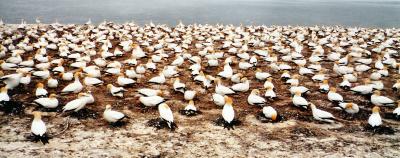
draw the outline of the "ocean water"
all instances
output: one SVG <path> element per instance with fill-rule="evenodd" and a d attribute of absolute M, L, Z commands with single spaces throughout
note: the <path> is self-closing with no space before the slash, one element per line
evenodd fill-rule
<path fill-rule="evenodd" d="M 191 23 L 214 24 L 218 23 L 239 25 L 243 24 L 290 25 L 337 25 L 371 27 L 400 27 L 400 0 L 143 0 L 33 0 L 0 0 L 0 16 L 6 23 L 19 23 L 23 18 L 29 23 L 33 23 L 36 17 L 40 17 L 41 21 L 45 23 L 53 23 L 56 19 L 61 23 L 84 23 L 90 18 L 94 24 L 105 20 L 109 20 L 120 23 L 131 21 L 141 24 L 152 22 L 174 25 L 181 21 L 187 24 Z"/>

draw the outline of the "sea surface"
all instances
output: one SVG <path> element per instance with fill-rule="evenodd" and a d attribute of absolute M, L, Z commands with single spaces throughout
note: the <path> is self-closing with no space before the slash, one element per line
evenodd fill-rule
<path fill-rule="evenodd" d="M 246 25 L 251 24 L 258 25 L 262 24 L 269 25 L 337 25 L 371 27 L 400 27 L 400 0 L 0 0 L 0 17 L 7 23 L 20 23 L 21 19 L 25 20 L 29 23 L 34 23 L 36 16 L 40 18 L 43 23 L 53 23 L 56 19 L 61 23 L 85 23 L 90 18 L 93 23 L 97 23 L 107 20 L 120 23 L 133 21 L 139 24 L 143 24 L 151 22 L 171 25 L 175 25 L 180 21 L 186 24 L 192 23 L 211 24 L 233 24 L 238 25 L 242 24 Z"/>

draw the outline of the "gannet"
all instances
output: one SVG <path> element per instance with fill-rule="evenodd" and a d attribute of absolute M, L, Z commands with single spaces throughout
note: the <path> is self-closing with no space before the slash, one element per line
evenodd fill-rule
<path fill-rule="evenodd" d="M 263 106 L 262 113 L 263 114 L 265 118 L 269 119 L 273 122 L 275 122 L 279 121 L 280 117 L 277 112 L 273 107 L 269 106 L 265 106 L 264 108 Z"/>
<path fill-rule="evenodd" d="M 71 72 L 68 72 L 64 73 L 59 73 L 59 77 L 60 76 L 62 80 L 66 81 L 70 81 L 74 78 L 74 74 Z"/>
<path fill-rule="evenodd" d="M 185 93 L 186 87 L 187 86 L 183 83 L 181 83 L 179 78 L 176 78 L 173 84 L 173 89 L 178 92 Z"/>
<path fill-rule="evenodd" d="M 377 106 L 394 106 L 394 104 L 395 102 L 391 99 L 387 97 L 383 96 L 381 96 L 381 92 L 378 90 L 376 90 L 371 96 L 371 103 Z"/>
<path fill-rule="evenodd" d="M 225 123 L 224 128 L 228 128 L 228 129 L 232 128 L 233 130 L 233 125 L 232 125 L 235 115 L 234 109 L 233 109 L 232 105 L 233 101 L 230 97 L 226 96 L 224 97 L 225 103 L 223 107 L 222 114 L 222 116 L 226 124 Z"/>
<path fill-rule="evenodd" d="M 37 83 L 36 87 L 37 87 L 35 92 L 35 96 L 41 98 L 39 97 L 43 97 L 47 96 L 48 93 L 46 89 L 44 89 L 44 85 L 41 83 Z"/>
<path fill-rule="evenodd" d="M 263 87 L 265 88 L 269 87 L 274 88 L 275 87 L 272 81 L 274 79 L 272 77 L 268 77 L 266 81 L 264 83 Z"/>
<path fill-rule="evenodd" d="M 323 80 L 323 83 L 320 83 L 319 90 L 319 91 L 323 93 L 327 93 L 328 92 L 330 87 L 328 83 L 328 80 Z"/>
<path fill-rule="evenodd" d="M 270 75 L 272 74 L 270 74 L 266 72 L 261 72 L 263 71 L 259 68 L 257 68 L 256 71 L 255 76 L 257 80 L 263 81 L 272 76 Z"/>
<path fill-rule="evenodd" d="M 343 80 L 339 85 L 342 89 L 347 90 L 349 90 L 350 89 L 352 84 L 350 83 L 346 76 L 343 76 Z"/>
<path fill-rule="evenodd" d="M 350 114 L 354 114 L 359 112 L 359 107 L 358 105 L 354 103 L 350 103 L 342 102 L 343 103 L 339 103 L 338 106 L 341 109 L 346 112 Z"/>
<path fill-rule="evenodd" d="M 152 78 L 147 82 L 151 83 L 162 84 L 166 82 L 166 79 L 163 73 L 161 72 L 160 71 L 159 75 Z"/>
<path fill-rule="evenodd" d="M 291 74 L 290 76 L 289 71 L 286 70 L 282 73 L 281 78 L 282 80 L 286 81 L 290 79 L 291 78 Z"/>
<path fill-rule="evenodd" d="M 28 85 L 31 83 L 31 73 L 27 73 L 26 76 L 22 77 L 21 76 L 20 82 L 21 84 Z"/>
<path fill-rule="evenodd" d="M 296 91 L 293 97 L 292 96 L 292 101 L 293 105 L 304 109 L 307 109 L 308 104 L 309 104 L 307 100 L 305 98 L 301 97 L 301 93 L 300 91 Z"/>
<path fill-rule="evenodd" d="M 241 61 L 239 63 L 239 69 L 244 70 L 246 70 L 254 66 L 246 61 L 244 60 L 246 59 L 241 59 Z"/>
<path fill-rule="evenodd" d="M 147 88 L 143 88 L 136 91 L 141 95 L 142 96 L 143 96 L 147 97 L 160 95 L 162 91 L 160 90 L 151 89 Z"/>
<path fill-rule="evenodd" d="M 46 133 L 47 128 L 46 127 L 45 123 L 41 120 L 41 112 L 37 111 L 32 112 L 32 113 L 34 116 L 34 118 L 31 125 L 31 133 L 32 133 L 34 137 L 33 141 L 34 140 L 35 142 L 40 141 L 44 144 L 49 143 L 48 140 L 49 139 Z"/>
<path fill-rule="evenodd" d="M 215 88 L 215 92 L 222 95 L 233 94 L 236 92 L 231 89 L 231 88 L 224 86 L 219 78 L 216 78 L 216 83 L 217 83 Z"/>
<path fill-rule="evenodd" d="M 197 109 L 194 104 L 194 101 L 193 100 L 189 100 L 189 102 L 185 107 L 184 109 L 179 112 L 182 114 L 188 116 L 193 116 L 197 114 L 198 114 L 199 111 Z"/>
<path fill-rule="evenodd" d="M 169 106 L 165 103 L 161 103 L 158 107 L 158 109 L 160 117 L 162 120 L 167 122 L 169 128 L 172 130 L 175 128 L 176 128 L 176 124 L 174 122 L 173 114 Z"/>
<path fill-rule="evenodd" d="M 193 90 L 186 90 L 184 93 L 184 99 L 187 100 L 193 100 L 195 97 L 197 92 Z"/>
<path fill-rule="evenodd" d="M 272 87 L 265 87 L 266 89 L 266 91 L 264 95 L 267 99 L 272 100 L 275 98 L 276 98 L 276 94 L 273 89 Z"/>
<path fill-rule="evenodd" d="M 17 64 L 4 62 L 3 60 L 0 60 L 0 62 L 2 70 L 14 70 L 19 66 Z"/>
<path fill-rule="evenodd" d="M 250 81 L 245 77 L 241 79 L 241 83 L 239 83 L 232 85 L 231 89 L 236 92 L 245 92 L 249 90 L 250 85 Z"/>
<path fill-rule="evenodd" d="M 228 63 L 227 62 L 224 66 L 224 70 L 223 71 L 218 73 L 218 77 L 219 76 L 223 78 L 231 78 L 233 74 L 233 70 L 232 69 Z"/>
<path fill-rule="evenodd" d="M 55 94 L 50 94 L 48 98 L 39 98 L 34 100 L 34 104 L 35 103 L 46 108 L 56 108 L 58 106 L 59 102 L 57 98 L 56 99 L 57 95 Z"/>
<path fill-rule="evenodd" d="M 107 88 L 110 92 L 112 96 L 120 97 L 121 98 L 123 97 L 123 93 L 127 91 L 127 90 L 122 87 L 118 87 L 111 85 L 113 84 L 109 84 L 108 83 Z"/>
<path fill-rule="evenodd" d="M 257 89 L 253 89 L 247 99 L 247 102 L 251 105 L 256 105 L 261 106 L 265 105 L 266 101 L 263 97 L 260 96 L 260 91 Z"/>
<path fill-rule="evenodd" d="M 63 112 L 69 111 L 74 110 L 72 111 L 78 112 L 80 110 L 84 108 L 87 103 L 87 100 L 84 98 L 81 97 L 85 95 L 83 93 L 79 93 L 77 98 L 73 100 L 68 102 L 63 108 Z"/>
<path fill-rule="evenodd" d="M 120 86 L 124 86 L 122 87 L 126 86 L 130 86 L 136 83 L 136 81 L 130 78 L 126 78 L 124 74 L 122 73 L 118 76 L 117 80 L 117 84 Z"/>
<path fill-rule="evenodd" d="M 299 86 L 298 83 L 292 83 L 290 88 L 289 91 L 290 91 L 292 95 L 294 95 L 296 91 L 300 91 L 302 95 L 303 94 L 306 93 L 310 90 L 309 89 L 303 86 Z"/>
<path fill-rule="evenodd" d="M 356 93 L 362 94 L 364 95 L 371 94 L 373 90 L 373 88 L 372 84 L 371 84 L 369 79 L 365 79 L 364 83 L 366 84 L 362 85 L 359 85 L 350 89 L 352 91 Z"/>
<path fill-rule="evenodd" d="M 139 99 L 139 100 L 144 106 L 153 107 L 161 104 L 167 101 L 162 97 L 157 95 L 154 96 L 150 96 L 146 97 L 147 96 L 141 96 Z M 159 93 L 159 94 L 163 94 L 161 93 L 163 92 Z"/>
<path fill-rule="evenodd" d="M 380 112 L 380 108 L 377 106 L 376 106 L 372 108 L 372 114 L 369 116 L 368 123 L 371 127 L 380 127 L 378 126 L 382 125 L 382 121 L 381 117 L 379 113 Z"/>
<path fill-rule="evenodd" d="M 225 103 L 224 95 L 219 94 L 217 93 L 213 93 L 212 98 L 213 102 L 217 105 L 219 106 L 223 106 Z"/>
<path fill-rule="evenodd" d="M 88 86 L 95 86 L 103 84 L 104 82 L 101 80 L 92 76 L 91 74 L 87 74 L 85 78 L 84 79 L 83 83 Z"/>
<path fill-rule="evenodd" d="M 233 75 L 230 80 L 234 83 L 240 83 L 241 79 L 243 76 L 243 74 L 239 73 L 237 73 Z"/>
<path fill-rule="evenodd" d="M 103 118 L 108 122 L 114 125 L 115 125 L 120 122 L 120 121 L 126 117 L 123 113 L 113 110 L 112 109 L 111 105 L 107 104 L 104 112 L 103 113 Z"/>
<path fill-rule="evenodd" d="M 315 108 L 317 107 L 312 103 L 310 103 L 311 108 L 313 116 L 313 118 L 319 121 L 327 122 L 332 123 L 334 122 L 335 118 L 331 113 Z"/>
<path fill-rule="evenodd" d="M 8 94 L 8 89 L 5 87 L 1 87 L 0 98 L 0 102 L 6 101 L 10 101 L 10 98 Z"/>
<path fill-rule="evenodd" d="M 342 95 L 340 95 L 340 94 L 336 92 L 336 88 L 332 87 L 331 87 L 328 93 L 328 99 L 333 102 L 337 103 L 342 102 L 344 101 Z"/>
<path fill-rule="evenodd" d="M 69 84 L 65 87 L 62 89 L 61 93 L 78 93 L 83 89 L 83 85 L 81 83 L 79 79 L 80 74 L 81 74 L 80 72 L 76 72 L 74 75 L 75 80 L 74 81 L 74 82 Z"/>

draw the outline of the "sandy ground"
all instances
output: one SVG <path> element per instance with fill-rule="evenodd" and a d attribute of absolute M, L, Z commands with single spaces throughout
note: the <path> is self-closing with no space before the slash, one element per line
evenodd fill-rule
<path fill-rule="evenodd" d="M 145 122 L 155 116 L 139 114 L 130 120 L 128 125 L 117 129 L 108 127 L 103 120 L 90 119 L 83 121 L 70 118 L 70 128 L 64 133 L 50 140 L 50 144 L 44 145 L 27 141 L 25 137 L 28 133 L 31 119 L 27 117 L 23 118 L 18 117 L 8 118 L 2 116 L 0 144 L 0 157 L 75 157 L 79 156 L 102 157 L 106 156 L 119 157 L 196 157 L 260 157 L 273 156 L 286 157 L 290 156 L 311 157 L 398 157 L 400 153 L 400 134 L 390 135 L 376 135 L 363 131 L 359 127 L 345 128 L 342 123 L 332 124 L 320 124 L 316 122 L 306 122 L 290 120 L 275 124 L 269 123 L 260 123 L 255 117 L 250 115 L 243 118 L 243 125 L 232 130 L 227 130 L 214 125 L 212 121 L 204 119 L 200 116 L 188 118 L 175 113 L 179 128 L 174 132 L 163 129 L 159 130 L 146 126 Z M 49 128 L 52 133 L 58 133 L 64 129 L 66 118 L 45 118 Z M 202 111 L 208 115 L 219 115 L 214 111 Z"/>
<path fill-rule="evenodd" d="M 339 119 L 335 124 L 322 124 L 313 120 L 310 111 L 302 111 L 292 106 L 288 89 L 279 78 L 280 73 L 272 73 L 278 99 L 270 103 L 284 117 L 284 121 L 277 123 L 262 123 L 255 118 L 262 108 L 248 105 L 247 100 L 248 92 L 233 96 L 236 117 L 243 122 L 233 130 L 228 130 L 215 125 L 213 121 L 220 117 L 222 109 L 211 102 L 211 92 L 215 92 L 213 88 L 206 90 L 192 81 L 189 71 L 183 71 L 181 80 L 186 83 L 188 88 L 197 90 L 199 94 L 195 101 L 196 106 L 204 113 L 194 117 L 181 116 L 178 111 L 182 109 L 185 105 L 182 94 L 176 94 L 171 90 L 172 80 L 161 86 L 146 84 L 146 80 L 157 75 L 167 63 L 159 64 L 157 72 L 147 74 L 125 93 L 125 99 L 116 98 L 107 93 L 106 86 L 94 87 L 86 87 L 84 91 L 92 90 L 96 103 L 85 107 L 94 118 L 78 119 L 64 115 L 55 116 L 56 112 L 45 113 L 43 119 L 47 124 L 49 135 L 53 136 L 49 144 L 45 145 L 28 141 L 25 136 L 29 135 L 32 115 L 24 114 L 14 116 L 0 113 L 0 157 L 133 157 L 270 157 L 274 156 L 289 157 L 400 157 L 400 145 L 399 122 L 389 120 L 385 120 L 384 124 L 393 127 L 397 132 L 393 135 L 379 135 L 364 130 L 372 106 L 366 98 L 351 93 L 338 88 L 338 92 L 344 96 L 346 100 L 350 100 L 360 105 L 362 109 L 356 117 L 350 118 L 338 110 L 334 110 L 326 95 L 318 92 L 318 84 L 313 83 L 310 76 L 302 76 L 300 79 L 303 85 L 311 89 L 311 93 L 307 95 L 307 99 L 319 107 L 332 113 Z M 145 124 L 150 120 L 158 117 L 158 109 L 144 109 L 139 106 L 136 89 L 145 87 L 158 88 L 167 92 L 168 103 L 174 112 L 174 117 L 179 128 L 175 132 L 164 129 L 158 130 Z M 130 117 L 124 127 L 112 128 L 100 117 L 106 104 L 112 104 L 114 109 L 124 112 Z M 16 90 L 10 92 L 15 99 L 25 104 L 27 113 L 33 109 L 44 110 L 29 104 L 34 98 L 34 86 L 37 81 L 33 81 L 29 87 L 20 87 Z M 381 94 L 398 99 L 398 95 L 393 93 L 390 88 L 399 75 L 383 78 L 385 88 Z M 233 65 L 234 71 L 243 73 L 247 77 L 252 80 L 250 89 L 262 87 L 263 82 L 254 80 L 254 71 L 237 71 L 238 65 Z M 331 72 L 332 62 L 321 63 L 326 70 L 332 86 L 342 80 Z M 76 93 L 58 97 L 62 105 L 75 98 Z M 215 75 L 221 70 L 222 66 L 218 68 L 206 68 L 205 73 Z M 116 76 L 104 76 L 105 85 L 116 81 Z M 269 72 L 265 62 L 258 66 L 265 71 Z M 382 108 L 382 113 L 391 112 L 394 108 Z M 130 56 L 126 55 L 113 60 L 122 61 Z M 305 47 L 304 54 L 307 58 L 310 54 L 309 49 Z M 70 82 L 61 81 L 59 86 L 63 87 Z M 359 78 L 368 77 L 369 73 L 361 74 Z M 49 93 L 55 93 L 60 90 L 48 89 Z M 224 80 L 225 85 L 232 85 L 231 81 Z M 168 61 L 172 62 L 175 56 L 171 55 Z M 146 63 L 148 59 L 143 59 L 138 63 Z M 55 56 L 55 52 L 49 51 L 50 56 Z M 290 73 L 298 73 L 297 69 Z M 27 53 L 24 60 L 31 54 Z M 113 41 L 114 47 L 118 41 Z M 190 63 L 186 60 L 184 66 Z M 391 69 L 391 75 L 396 73 Z"/>

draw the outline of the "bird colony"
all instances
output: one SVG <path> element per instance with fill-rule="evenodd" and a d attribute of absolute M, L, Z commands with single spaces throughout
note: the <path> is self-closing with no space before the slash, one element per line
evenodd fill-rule
<path fill-rule="evenodd" d="M 128 123 L 130 119 L 135 119 L 134 113 L 123 113 L 124 106 L 134 107 L 133 110 L 142 109 L 141 113 L 149 113 L 156 118 L 151 124 L 158 128 L 168 128 L 172 130 L 179 127 L 179 120 L 174 120 L 174 115 L 182 115 L 207 118 L 208 113 L 203 111 L 217 110 L 221 117 L 208 119 L 229 130 L 246 122 L 239 119 L 243 114 L 256 116 L 262 122 L 276 122 L 292 119 L 303 119 L 320 123 L 361 122 L 374 132 L 385 125 L 383 119 L 400 120 L 400 104 L 398 100 L 400 87 L 400 64 L 399 59 L 400 41 L 400 29 L 386 29 L 331 27 L 253 26 L 215 25 L 185 25 L 181 23 L 176 26 L 156 25 L 152 23 L 140 26 L 133 23 L 119 24 L 104 22 L 98 25 L 86 24 L 82 25 L 41 24 L 29 24 L 23 23 L 15 25 L 1 24 L 0 38 L 1 78 L 0 108 L 3 114 L 13 118 L 19 110 L 33 115 L 31 130 L 33 140 L 47 143 L 46 124 L 52 124 L 51 118 L 75 116 L 85 110 L 100 116 L 113 127 L 123 122 Z M 56 112 L 45 123 L 41 118 L 45 112 Z"/>

